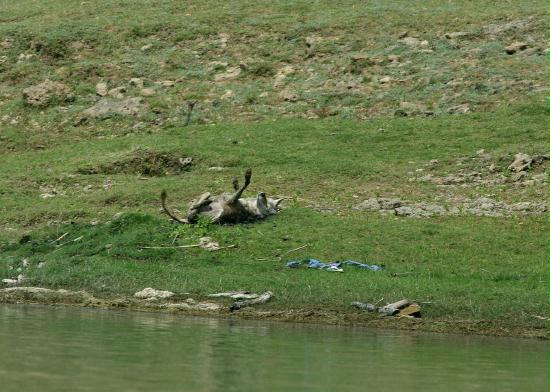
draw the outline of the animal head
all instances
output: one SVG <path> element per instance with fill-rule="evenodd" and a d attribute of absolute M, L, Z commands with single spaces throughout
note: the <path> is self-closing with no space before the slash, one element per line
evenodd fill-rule
<path fill-rule="evenodd" d="M 280 211 L 280 203 L 285 199 L 281 198 L 277 199 L 270 198 L 266 196 L 265 192 L 259 192 L 256 198 L 256 206 L 259 212 L 264 216 L 273 215 Z"/>

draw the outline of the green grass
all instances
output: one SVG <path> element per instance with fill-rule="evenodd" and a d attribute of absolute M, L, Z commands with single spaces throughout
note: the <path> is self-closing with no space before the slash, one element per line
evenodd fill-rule
<path fill-rule="evenodd" d="M 333 121 L 282 121 L 258 124 L 207 126 L 171 129 L 152 135 L 88 141 L 37 152 L 10 155 L 3 161 L 1 182 L 6 190 L 0 194 L 5 239 L 0 259 L 1 275 L 15 275 L 22 258 L 28 258 L 32 266 L 22 272 L 36 285 L 89 290 L 102 295 L 129 294 L 148 286 L 200 295 L 227 290 L 275 291 L 277 298 L 267 308 L 324 309 L 348 311 L 350 301 L 391 301 L 406 297 L 433 304 L 426 305 L 425 317 L 478 320 L 489 320 L 505 326 L 534 327 L 542 323 L 531 315 L 547 314 L 547 221 L 545 215 L 494 218 L 466 216 L 412 219 L 356 211 L 349 208 L 368 197 L 385 196 L 421 201 L 450 200 L 454 197 L 475 197 L 488 195 L 507 202 L 544 199 L 545 186 L 535 184 L 520 188 L 509 182 L 495 187 L 441 187 L 406 180 L 412 171 L 437 157 L 441 163 L 431 172 L 445 174 L 456 170 L 456 157 L 463 157 L 470 168 L 510 160 L 515 151 L 544 152 L 547 137 L 541 129 L 546 110 L 532 105 L 526 114 L 522 106 L 494 113 L 422 119 L 377 119 L 366 123 Z M 217 192 L 230 190 L 230 177 L 241 174 L 246 166 L 254 168 L 250 193 L 265 190 L 268 194 L 289 196 L 282 213 L 257 224 L 183 229 L 158 213 L 160 189 L 168 189 L 171 204 L 185 208 L 185 202 L 206 190 Z M 129 155 L 139 146 L 143 156 L 143 148 L 177 156 L 191 156 L 196 160 L 190 171 L 141 178 L 133 172 L 108 174 L 79 174 L 79 168 L 107 165 Z M 343 275 L 311 270 L 289 270 L 284 267 L 285 261 L 311 257 L 329 261 L 350 259 L 385 265 L 381 273 L 348 268 Z M 224 245 L 236 244 L 238 248 L 212 253 L 197 249 L 142 250 L 138 247 L 170 245 L 179 229 L 181 235 L 176 244 L 193 244 L 199 236 L 207 234 Z M 51 185 L 64 194 L 43 200 L 39 197 L 43 185 Z M 479 163 L 475 152 L 482 147 L 492 155 L 489 162 Z M 59 249 L 51 241 L 68 232 Z M 18 238 L 27 232 L 32 240 L 19 245 Z M 288 250 L 310 244 L 296 253 L 285 255 Z M 211 166 L 225 167 L 224 172 L 210 171 Z M 128 212 L 113 220 L 115 212 Z M 113 187 L 102 189 L 107 180 Z M 392 273 L 408 273 L 396 278 Z"/>
<path fill-rule="evenodd" d="M 425 202 L 459 208 L 463 202 L 485 196 L 504 203 L 547 201 L 548 182 L 533 177 L 548 172 L 547 163 L 533 168 L 524 184 L 511 182 L 441 186 L 417 179 L 428 174 L 439 177 L 477 170 L 483 178 L 512 177 L 508 167 L 516 153 L 543 154 L 548 152 L 547 4 L 540 1 L 500 2 L 498 7 L 484 1 L 426 2 L 411 7 L 410 2 L 240 1 L 223 2 L 122 0 L 18 2 L 0 1 L 0 278 L 26 275 L 32 284 L 86 290 L 103 295 L 130 294 L 147 286 L 200 296 L 223 290 L 274 290 L 276 298 L 266 309 L 328 309 L 347 313 L 350 301 L 394 301 L 405 297 L 428 303 L 422 310 L 428 320 L 468 320 L 533 330 L 548 327 L 532 315 L 548 315 L 547 216 L 539 214 L 502 217 L 447 216 L 424 219 L 412 219 L 354 210 L 353 206 L 372 197 L 395 197 L 411 203 Z M 283 213 L 260 223 L 237 226 L 179 229 L 159 213 L 159 191 L 167 189 L 170 204 L 184 212 L 188 202 L 202 192 L 229 192 L 231 180 L 249 167 L 254 170 L 248 196 L 260 191 L 286 198 Z M 103 120 L 78 121 L 83 111 L 101 99 L 95 93 L 96 83 L 127 87 L 126 97 L 140 96 L 140 89 L 128 83 L 137 76 L 157 95 L 143 98 L 149 109 L 137 117 L 114 116 Z M 385 265 L 381 272 L 348 269 L 342 274 L 284 268 L 285 261 L 312 257 L 327 261 L 351 259 Z M 48 78 L 69 85 L 76 99 L 70 102 L 53 101 L 48 107 L 27 107 L 21 91 Z M 184 231 L 177 243 L 193 243 L 202 232 L 235 249 L 209 253 L 204 250 L 140 250 L 139 246 L 171 244 L 178 229 Z M 429 51 L 408 46 L 397 37 L 402 32 L 428 42 Z M 233 80 L 215 82 L 215 76 L 231 67 L 241 67 L 242 73 Z M 503 48 L 515 41 L 527 41 L 529 50 L 508 56 Z M 183 127 L 188 99 L 198 101 L 189 127 Z M 471 114 L 449 115 L 448 108 L 468 103 Z M 273 86 L 279 72 L 289 65 L 292 69 L 280 87 Z M 445 32 L 470 31 L 468 38 L 448 41 Z M 173 166 L 182 158 L 193 157 L 193 165 L 186 171 Z M 298 94 L 297 102 L 285 102 L 279 93 L 285 90 Z M 401 110 L 402 102 L 419 105 L 419 110 Z M 161 87 L 156 81 L 177 80 L 174 87 Z M 60 247 L 51 241 L 68 232 Z M 351 59 L 359 53 L 369 57 L 356 63 Z M 305 249 L 286 255 L 287 251 L 307 244 Z M 28 258 L 31 267 L 22 268 L 22 258 Z M 306 55 L 306 41 L 315 43 Z M 221 98 L 230 89 L 234 97 Z M 392 64 L 389 55 L 401 56 Z"/>

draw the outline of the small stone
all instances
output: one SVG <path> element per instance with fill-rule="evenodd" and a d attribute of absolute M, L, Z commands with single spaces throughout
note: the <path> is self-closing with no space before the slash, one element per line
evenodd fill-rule
<path fill-rule="evenodd" d="M 223 82 L 232 80 L 238 78 L 241 73 L 241 68 L 239 67 L 232 67 L 227 69 L 227 72 L 215 75 L 214 77 L 214 81 L 217 82 Z"/>
<path fill-rule="evenodd" d="M 472 36 L 472 33 L 462 31 L 460 32 L 445 33 L 445 38 L 450 39 L 457 39 L 466 38 Z"/>
<path fill-rule="evenodd" d="M 142 98 L 137 97 L 133 97 L 122 100 L 115 100 L 107 98 L 103 98 L 93 106 L 83 111 L 83 118 L 107 118 L 113 114 L 135 116 L 139 115 L 145 111 L 146 105 L 142 102 Z"/>
<path fill-rule="evenodd" d="M 152 88 L 145 88 L 141 90 L 140 94 L 145 97 L 150 97 L 156 95 L 156 91 Z"/>
<path fill-rule="evenodd" d="M 158 290 L 151 288 L 146 288 L 141 291 L 134 293 L 134 297 L 142 299 L 160 298 L 162 299 L 171 297 L 175 294 L 173 292 L 167 291 Z"/>
<path fill-rule="evenodd" d="M 399 39 L 403 39 L 407 37 L 408 37 L 408 31 L 403 31 L 399 33 L 398 36 Z"/>
<path fill-rule="evenodd" d="M 155 82 L 158 84 L 163 87 L 168 88 L 168 87 L 172 87 L 174 86 L 176 82 L 171 80 L 163 80 L 165 81 Z"/>
<path fill-rule="evenodd" d="M 386 84 L 391 82 L 392 80 L 393 79 L 389 76 L 384 76 L 386 77 L 383 77 L 378 81 L 382 84 Z"/>
<path fill-rule="evenodd" d="M 400 61 L 401 57 L 398 55 L 388 55 L 388 61 L 393 62 L 391 63 L 396 63 Z"/>
<path fill-rule="evenodd" d="M 406 36 L 402 39 L 402 42 L 409 46 L 415 47 L 419 45 L 420 44 L 420 40 L 418 38 Z"/>
<path fill-rule="evenodd" d="M 142 51 L 146 51 L 152 48 L 154 46 L 151 44 L 147 44 L 143 46 L 142 46 L 140 50 Z"/>
<path fill-rule="evenodd" d="M 18 283 L 17 279 L 2 279 L 2 283 L 9 285 L 14 285 Z"/>
<path fill-rule="evenodd" d="M 106 94 L 116 99 L 120 99 L 124 98 L 123 92 L 124 93 L 126 92 L 126 88 L 122 86 L 121 87 L 117 87 L 109 90 Z"/>
<path fill-rule="evenodd" d="M 506 47 L 505 48 L 505 52 L 510 55 L 511 55 L 519 51 L 520 51 L 524 50 L 528 48 L 528 44 L 524 42 L 515 42 L 510 45 Z"/>
<path fill-rule="evenodd" d="M 131 78 L 129 82 L 129 84 L 138 88 L 143 88 L 144 84 L 142 79 L 138 78 Z"/>
<path fill-rule="evenodd" d="M 279 95 L 279 97 L 285 101 L 290 102 L 295 102 L 298 100 L 298 96 L 295 92 L 287 90 L 283 90 Z"/>
<path fill-rule="evenodd" d="M 526 178 L 527 174 L 525 171 L 519 171 L 521 172 L 514 173 L 511 177 L 511 181 L 516 182 L 520 181 Z"/>
<path fill-rule="evenodd" d="M 232 90 L 226 90 L 224 94 L 220 97 L 221 99 L 226 100 L 230 99 L 234 97 L 234 94 Z"/>
<path fill-rule="evenodd" d="M 531 168 L 532 161 L 532 157 L 526 154 L 522 153 L 519 153 L 515 155 L 514 160 L 508 167 L 508 169 L 514 172 L 521 172 L 527 170 Z"/>
<path fill-rule="evenodd" d="M 96 94 L 100 96 L 106 96 L 108 93 L 108 87 L 106 83 L 102 82 L 98 83 L 97 83 L 95 87 L 96 89 Z"/>

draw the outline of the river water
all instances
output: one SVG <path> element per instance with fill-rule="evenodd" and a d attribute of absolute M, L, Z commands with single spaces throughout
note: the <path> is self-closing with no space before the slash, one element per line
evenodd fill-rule
<path fill-rule="evenodd" d="M 117 391 L 259 391 L 395 391 L 548 391 L 548 342 L 522 339 L 471 337 L 435 334 L 413 334 L 401 331 L 383 331 L 360 328 L 266 322 L 236 321 L 175 315 L 59 307 L 0 304 L 0 392 Z"/>

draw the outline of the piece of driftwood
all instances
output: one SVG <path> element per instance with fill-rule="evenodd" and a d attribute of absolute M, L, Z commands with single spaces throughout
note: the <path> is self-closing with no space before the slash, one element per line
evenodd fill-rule
<path fill-rule="evenodd" d="M 196 200 L 192 201 L 185 218 L 177 217 L 166 205 L 167 193 L 163 190 L 161 194 L 161 205 L 164 212 L 172 218 L 176 222 L 185 224 L 196 223 L 200 216 L 208 217 L 213 223 L 236 223 L 257 220 L 277 213 L 280 209 L 280 204 L 283 198 L 275 199 L 267 197 L 265 193 L 261 192 L 254 198 L 241 198 L 243 193 L 250 183 L 252 173 L 250 168 L 245 173 L 244 179 L 245 179 L 244 185 L 240 187 L 237 178 L 233 180 L 234 193 L 225 193 L 219 196 L 213 197 L 207 192 L 199 196 Z"/>
<path fill-rule="evenodd" d="M 389 316 L 412 317 L 421 317 L 420 310 L 421 308 L 419 304 L 411 301 L 407 299 L 403 299 L 394 303 L 388 304 L 382 307 L 378 307 L 375 305 L 369 303 L 357 302 L 352 302 L 351 305 L 359 309 L 364 310 L 370 312 L 377 312 L 383 315 Z"/>
<path fill-rule="evenodd" d="M 208 295 L 208 297 L 215 298 L 224 297 L 233 299 L 238 300 L 246 300 L 258 298 L 261 295 L 254 293 L 252 293 L 248 291 L 230 291 L 232 292 L 228 292 L 216 293 Z"/>
<path fill-rule="evenodd" d="M 241 308 L 253 305 L 266 303 L 267 302 L 273 297 L 273 293 L 271 291 L 267 291 L 256 298 L 248 300 L 238 301 L 234 302 L 230 308 L 231 311 L 233 311 L 241 309 Z"/>

